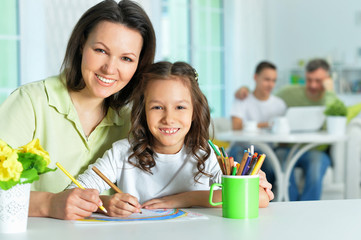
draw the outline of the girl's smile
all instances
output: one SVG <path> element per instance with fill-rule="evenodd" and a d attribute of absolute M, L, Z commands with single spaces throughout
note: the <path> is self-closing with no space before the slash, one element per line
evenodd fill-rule
<path fill-rule="evenodd" d="M 155 140 L 154 143 L 154 148 L 156 152 L 166 154 L 176 154 L 183 146 L 185 137 L 189 131 L 192 122 L 193 110 L 191 95 L 189 89 L 180 78 L 175 77 L 169 79 L 153 80 L 148 84 L 145 93 L 145 107 L 147 123 L 149 129 Z"/>

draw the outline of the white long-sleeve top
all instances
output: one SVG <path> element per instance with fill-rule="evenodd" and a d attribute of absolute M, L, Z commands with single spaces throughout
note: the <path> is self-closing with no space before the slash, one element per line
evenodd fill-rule
<path fill-rule="evenodd" d="M 127 161 L 132 152 L 131 146 L 127 139 L 123 139 L 114 143 L 111 149 L 105 152 L 104 156 L 88 167 L 88 168 L 83 174 L 79 175 L 77 180 L 86 188 L 97 189 L 100 193 L 110 188 L 107 183 L 100 178 L 91 168 L 95 166 L 108 178 L 120 188 L 123 192 L 128 193 L 138 198 L 139 203 L 143 203 L 149 200 L 188 191 L 205 190 L 209 190 L 212 183 L 221 183 L 221 171 L 217 161 L 215 153 L 212 150 L 210 156 L 205 163 L 205 172 L 211 174 L 211 178 L 202 174 L 196 183 L 194 177 L 197 172 L 197 162 L 189 151 L 184 147 L 176 154 L 161 154 L 157 153 L 154 158 L 156 163 L 155 167 L 151 168 L 152 174 L 144 171 L 132 165 Z M 72 184 L 67 188 L 75 188 L 76 184 Z"/>

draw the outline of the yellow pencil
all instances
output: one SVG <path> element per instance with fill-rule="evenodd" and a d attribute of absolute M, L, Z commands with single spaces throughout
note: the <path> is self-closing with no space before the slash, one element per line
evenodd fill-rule
<path fill-rule="evenodd" d="M 261 167 L 264 161 L 266 156 L 265 154 L 261 154 L 251 174 L 249 175 L 256 175 L 258 174 Z"/>
<path fill-rule="evenodd" d="M 79 188 L 84 189 L 85 189 L 70 173 L 66 170 L 65 169 L 58 161 L 56 164 L 56 166 L 57 166 L 73 181 Z M 101 208 L 100 209 L 106 213 L 107 213 L 107 210 L 101 205 L 97 207 Z"/>

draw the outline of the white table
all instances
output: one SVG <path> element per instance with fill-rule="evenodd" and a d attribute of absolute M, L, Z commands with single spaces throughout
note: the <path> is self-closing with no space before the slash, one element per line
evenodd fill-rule
<path fill-rule="evenodd" d="M 289 180 L 292 170 L 298 159 L 307 151 L 317 146 L 325 144 L 332 144 L 333 146 L 331 150 L 332 152 L 333 165 L 335 170 L 335 177 L 334 181 L 337 183 L 344 183 L 345 177 L 344 178 L 345 164 L 345 143 L 347 139 L 346 135 L 341 136 L 331 135 L 326 132 L 313 132 L 293 133 L 284 135 L 274 134 L 268 131 L 260 131 L 256 133 L 246 133 L 242 131 L 229 131 L 227 132 L 217 133 L 216 138 L 222 141 L 230 141 L 231 145 L 240 142 L 247 142 L 256 146 L 261 149 L 266 154 L 267 158 L 273 166 L 277 180 L 278 192 L 276 198 L 278 201 L 289 200 L 288 188 Z M 286 160 L 285 170 L 283 171 L 279 160 L 275 153 L 268 143 L 281 143 L 294 144 Z"/>
<path fill-rule="evenodd" d="M 201 213 L 207 216 L 207 220 L 200 220 L 177 222 L 147 222 L 131 224 L 127 223 L 119 223 L 80 225 L 68 221 L 45 218 L 29 218 L 27 232 L 16 234 L 0 234 L 0 240 L 78 240 L 82 239 L 89 240 L 104 240 L 108 239 L 141 240 L 166 239 L 177 240 L 192 239 L 205 240 L 225 240 L 241 239 L 254 240 L 277 239 L 281 240 L 316 239 L 338 240 L 343 239 L 351 240 L 360 238 L 361 208 L 361 200 L 333 200 L 328 201 L 288 202 L 272 202 L 266 209 L 260 209 L 258 218 L 250 220 L 241 220 L 227 219 L 222 217 L 221 209 L 210 208 L 192 209 L 192 211 Z"/>

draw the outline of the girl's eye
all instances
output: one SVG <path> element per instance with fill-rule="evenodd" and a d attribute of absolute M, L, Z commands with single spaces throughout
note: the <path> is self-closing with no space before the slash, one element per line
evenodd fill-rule
<path fill-rule="evenodd" d="M 183 106 L 177 106 L 177 109 L 182 110 L 180 109 L 185 109 L 185 107 Z"/>
<path fill-rule="evenodd" d="M 134 61 L 128 57 L 122 57 L 123 60 L 130 62 Z"/>
<path fill-rule="evenodd" d="M 101 49 L 95 49 L 96 52 L 98 52 L 106 54 L 105 50 Z"/>
<path fill-rule="evenodd" d="M 161 110 L 163 108 L 160 106 L 153 106 L 151 109 Z"/>

